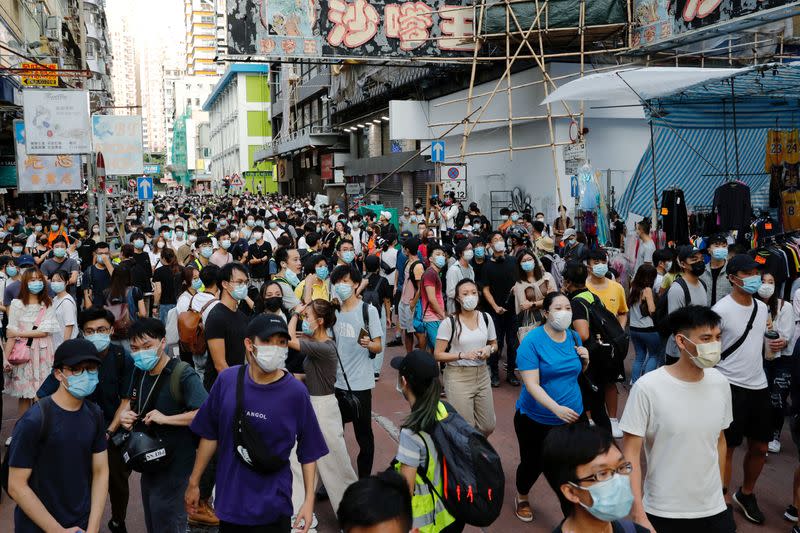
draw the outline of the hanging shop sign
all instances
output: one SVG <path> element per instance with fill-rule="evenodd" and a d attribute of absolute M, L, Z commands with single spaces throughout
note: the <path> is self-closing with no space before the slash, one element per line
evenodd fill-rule
<path fill-rule="evenodd" d="M 229 55 L 277 57 L 329 57 L 348 56 L 373 57 L 447 56 L 473 52 L 475 7 L 467 0 L 452 1 L 434 0 L 411 2 L 398 2 L 387 0 L 259 0 L 244 2 L 237 0 L 227 0 L 228 48 Z"/>
<path fill-rule="evenodd" d="M 27 149 L 26 129 L 23 120 L 15 120 L 13 125 L 15 142 L 18 180 L 17 187 L 19 192 L 24 193 L 41 192 L 72 191 L 81 189 L 80 156 L 68 155 L 39 155 L 29 153 Z"/>
<path fill-rule="evenodd" d="M 92 115 L 92 131 L 94 150 L 104 154 L 107 175 L 136 175 L 144 173 L 142 134 L 142 120 L 140 116 Z"/>
<path fill-rule="evenodd" d="M 23 86 L 36 86 L 43 87 L 48 86 L 53 87 L 57 87 L 59 83 L 59 78 L 57 73 L 53 72 L 58 70 L 58 65 L 49 63 L 44 64 L 30 63 L 21 63 L 20 68 L 24 70 L 20 75 L 20 80 Z"/>
<path fill-rule="evenodd" d="M 333 170 L 333 153 L 329 153 L 327 154 L 322 154 L 320 157 L 320 174 L 321 180 L 325 181 L 329 181 L 333 179 L 334 175 Z"/>
<path fill-rule="evenodd" d="M 89 91 L 66 89 L 28 89 L 23 92 L 23 103 L 26 138 L 26 146 L 28 153 L 38 155 L 86 154 L 92 151 L 91 129 L 89 109 Z"/>

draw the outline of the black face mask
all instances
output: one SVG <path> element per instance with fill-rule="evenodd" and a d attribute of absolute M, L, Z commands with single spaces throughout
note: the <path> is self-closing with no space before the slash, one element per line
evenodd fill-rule
<path fill-rule="evenodd" d="M 272 297 L 264 299 L 264 304 L 266 309 L 272 312 L 276 312 L 280 310 L 282 303 L 282 297 Z"/>
<path fill-rule="evenodd" d="M 705 264 L 703 261 L 699 261 L 690 265 L 690 269 L 692 274 L 699 277 L 700 276 L 705 272 Z"/>

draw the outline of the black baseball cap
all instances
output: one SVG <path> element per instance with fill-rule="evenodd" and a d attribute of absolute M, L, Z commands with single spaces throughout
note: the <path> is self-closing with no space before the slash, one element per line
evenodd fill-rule
<path fill-rule="evenodd" d="M 723 244 L 726 246 L 728 245 L 727 238 L 724 234 L 721 233 L 713 235 L 709 238 L 707 243 L 709 247 L 715 244 Z"/>
<path fill-rule="evenodd" d="M 736 254 L 733 258 L 729 259 L 726 268 L 726 274 L 735 274 L 739 272 L 745 272 L 762 268 L 749 254 Z"/>
<path fill-rule="evenodd" d="M 265 340 L 276 334 L 280 334 L 288 338 L 290 337 L 286 322 L 280 316 L 268 314 L 260 314 L 248 324 L 246 331 L 246 337 L 251 338 L 256 337 L 260 339 Z"/>
<path fill-rule="evenodd" d="M 697 254 L 703 254 L 702 250 L 689 245 L 685 245 L 678 248 L 677 252 L 677 256 L 679 260 L 684 261 L 689 258 Z"/>
<path fill-rule="evenodd" d="M 412 381 L 429 381 L 438 377 L 439 371 L 439 367 L 433 356 L 429 352 L 422 350 L 413 350 L 405 356 L 396 357 L 391 360 L 391 365 L 394 369 L 398 370 L 400 374 L 408 378 Z"/>
<path fill-rule="evenodd" d="M 77 338 L 64 341 L 55 351 L 53 368 L 61 368 L 65 366 L 73 366 L 85 362 L 94 362 L 100 364 L 102 363 L 95 345 L 91 342 L 82 338 Z"/>

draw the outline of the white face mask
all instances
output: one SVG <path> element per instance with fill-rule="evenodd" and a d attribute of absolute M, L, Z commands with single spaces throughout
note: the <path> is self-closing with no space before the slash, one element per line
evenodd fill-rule
<path fill-rule="evenodd" d="M 506 248 L 506 245 L 504 241 L 498 241 L 493 244 L 494 251 L 499 252 L 504 252 Z"/>
<path fill-rule="evenodd" d="M 554 311 L 548 315 L 548 323 L 555 331 L 564 331 L 569 328 L 572 322 L 572 311 L 568 310 L 561 310 L 557 311 Z"/>
<path fill-rule="evenodd" d="M 774 295 L 775 288 L 774 284 L 766 283 L 762 283 L 757 292 L 758 296 L 766 300 L 772 297 L 773 293 Z"/>
<path fill-rule="evenodd" d="M 465 250 L 463 253 L 463 257 L 465 261 L 469 261 L 468 262 L 472 260 L 474 256 L 474 251 L 472 250 Z"/>
<path fill-rule="evenodd" d="M 462 306 L 464 310 L 469 311 L 476 309 L 479 299 L 478 295 L 469 295 L 462 298 Z"/>
<path fill-rule="evenodd" d="M 693 363 L 700 368 L 711 368 L 715 366 L 720 362 L 722 349 L 720 340 L 708 343 L 699 344 L 693 342 L 683 335 L 684 341 L 695 345 L 697 353 L 697 356 L 689 355 Z"/>
<path fill-rule="evenodd" d="M 196 242 L 197 238 L 195 235 L 189 235 L 188 237 L 188 241 L 189 243 L 193 243 Z"/>
<path fill-rule="evenodd" d="M 273 372 L 284 367 L 288 354 L 288 347 L 269 345 L 264 346 L 258 345 L 256 348 L 256 362 L 261 369 L 265 372 Z"/>

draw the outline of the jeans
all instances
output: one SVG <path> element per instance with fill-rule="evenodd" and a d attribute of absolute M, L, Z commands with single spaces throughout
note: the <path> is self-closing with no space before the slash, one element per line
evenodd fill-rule
<path fill-rule="evenodd" d="M 633 363 L 631 377 L 631 383 L 635 383 L 641 376 L 657 368 L 663 364 L 661 360 L 661 344 L 660 335 L 656 332 L 640 331 L 631 329 L 630 333 L 632 342 L 635 352 L 635 359 Z"/>
<path fill-rule="evenodd" d="M 166 325 L 169 311 L 175 308 L 175 304 L 159 304 L 159 319 L 162 323 Z"/>
<path fill-rule="evenodd" d="M 372 428 L 371 403 L 372 390 L 356 391 L 352 392 L 361 404 L 357 411 L 351 408 L 345 397 L 350 392 L 335 388 L 335 393 L 341 413 L 342 425 L 352 421 L 356 440 L 359 446 L 359 452 L 357 458 L 357 473 L 360 479 L 370 476 L 374 459 L 374 436 Z"/>
<path fill-rule="evenodd" d="M 502 315 L 498 315 L 492 311 L 490 313 L 494 323 L 497 337 L 498 349 L 489 359 L 489 364 L 492 374 L 499 374 L 499 367 L 500 355 L 506 345 L 507 371 L 507 375 L 510 376 L 514 373 L 516 366 L 517 332 L 516 321 L 516 317 L 513 311 L 507 311 Z"/>
<path fill-rule="evenodd" d="M 178 465 L 174 464 L 162 471 L 151 473 L 141 473 L 141 489 L 146 529 L 148 533 L 185 533 L 187 526 L 187 514 L 184 504 L 184 495 L 193 464 L 193 460 L 191 463 Z"/>
<path fill-rule="evenodd" d="M 433 353 L 435 346 L 436 338 L 441 321 L 423 321 L 426 336 L 427 350 Z"/>

